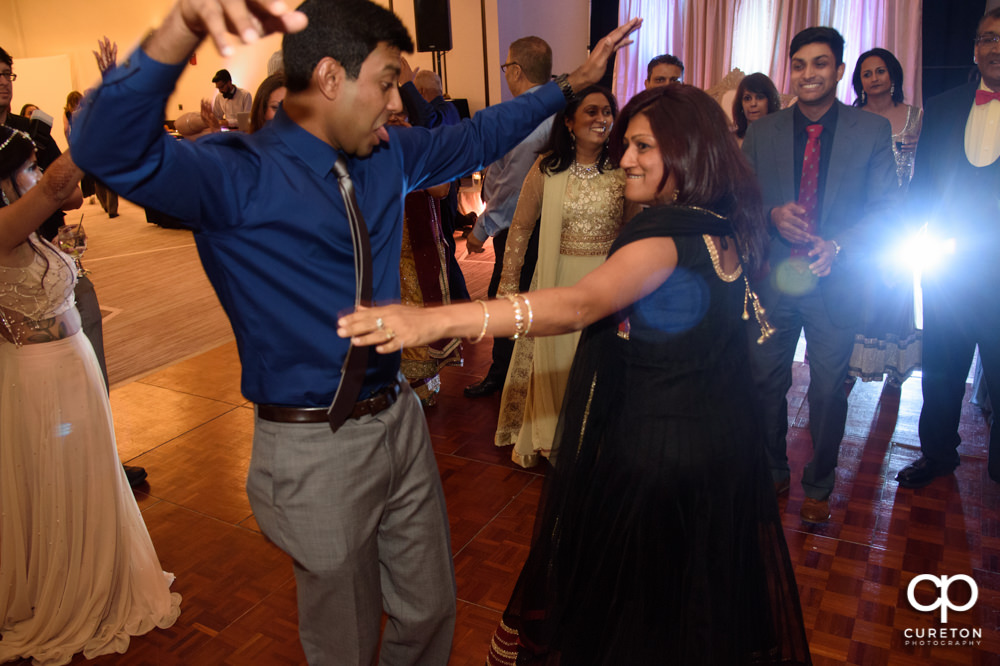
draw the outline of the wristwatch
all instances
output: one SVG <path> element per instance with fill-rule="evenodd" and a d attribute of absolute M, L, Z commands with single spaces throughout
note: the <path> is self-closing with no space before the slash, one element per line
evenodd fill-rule
<path fill-rule="evenodd" d="M 554 80 L 559 87 L 565 98 L 567 103 L 572 102 L 576 97 L 571 85 L 568 83 L 568 74 L 562 73 L 554 78 Z"/>

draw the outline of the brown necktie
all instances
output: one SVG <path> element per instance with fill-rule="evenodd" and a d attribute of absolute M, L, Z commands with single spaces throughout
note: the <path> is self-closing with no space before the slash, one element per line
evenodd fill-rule
<path fill-rule="evenodd" d="M 333 167 L 345 205 L 352 237 L 356 282 L 355 309 L 360 305 L 370 305 L 372 300 L 373 282 L 372 274 L 373 266 L 368 231 L 356 199 L 353 186 L 347 168 L 346 158 L 341 154 Z M 332 431 L 336 432 L 352 412 L 360 394 L 364 382 L 368 356 L 368 347 L 356 347 L 351 344 L 345 358 L 337 391 L 328 412 L 329 423 Z"/>
<path fill-rule="evenodd" d="M 815 234 L 817 226 L 818 202 L 818 188 L 820 149 L 820 135 L 824 126 L 820 124 L 813 124 L 806 127 L 808 138 L 804 154 L 803 165 L 800 183 L 798 204 L 804 208 L 805 212 L 803 216 L 809 225 L 808 230 L 809 234 Z M 808 245 L 800 245 L 792 248 L 791 256 L 805 256 L 812 247 Z"/>

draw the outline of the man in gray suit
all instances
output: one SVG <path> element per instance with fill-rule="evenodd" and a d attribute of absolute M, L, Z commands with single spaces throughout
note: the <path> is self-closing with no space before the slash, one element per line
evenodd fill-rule
<path fill-rule="evenodd" d="M 861 306 L 859 295 L 873 254 L 879 248 L 881 232 L 890 226 L 898 191 L 889 122 L 882 117 L 844 105 L 836 100 L 836 88 L 844 73 L 842 36 L 830 27 L 812 27 L 797 34 L 790 45 L 792 93 L 799 97 L 796 106 L 764 117 L 750 126 L 742 148 L 757 172 L 771 226 L 770 273 L 756 285 L 775 333 L 765 344 L 751 344 L 751 360 L 765 424 L 768 457 L 777 494 L 787 492 L 791 478 L 785 442 L 788 427 L 786 394 L 792 383 L 791 367 L 795 348 L 803 328 L 807 339 L 810 380 L 808 395 L 813 457 L 803 471 L 802 483 L 806 497 L 800 512 L 804 522 L 823 523 L 830 518 L 829 498 L 835 483 L 837 459 L 845 428 L 847 405 L 844 383 Z"/>

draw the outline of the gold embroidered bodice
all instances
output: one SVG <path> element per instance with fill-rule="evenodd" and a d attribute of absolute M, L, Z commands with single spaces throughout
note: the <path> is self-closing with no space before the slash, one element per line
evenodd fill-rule
<path fill-rule="evenodd" d="M 638 207 L 624 202 L 625 173 L 620 169 L 608 170 L 593 177 L 580 178 L 570 169 L 565 190 L 562 194 L 560 244 L 560 254 L 572 256 L 603 256 L 607 254 L 625 221 L 637 212 Z M 508 236 L 499 294 L 516 293 L 526 248 L 540 216 L 548 178 L 539 168 L 541 156 L 531 168 L 524 182 Z"/>
<path fill-rule="evenodd" d="M 33 251 L 31 263 L 23 267 L 12 267 L 0 266 L 0 306 L 10 315 L 17 313 L 27 321 L 37 321 L 55 317 L 68 311 L 75 305 L 74 290 L 76 279 L 76 269 L 71 259 L 33 233 L 29 239 L 42 254 Z M 21 317 L 12 317 L 18 321 Z"/>
<path fill-rule="evenodd" d="M 570 175 L 563 201 L 562 231 L 560 241 L 560 253 L 565 255 L 590 256 L 607 254 L 621 227 L 623 214 L 623 197 L 625 177 L 622 170 L 616 169 L 586 180 Z"/>

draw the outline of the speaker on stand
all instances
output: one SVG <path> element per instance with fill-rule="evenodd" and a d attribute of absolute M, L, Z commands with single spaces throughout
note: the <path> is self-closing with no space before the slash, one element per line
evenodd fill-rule
<path fill-rule="evenodd" d="M 441 77 L 446 94 L 447 88 L 446 64 L 444 53 L 452 49 L 452 39 L 450 9 L 450 0 L 414 0 L 414 8 L 417 48 L 417 52 L 431 52 L 434 72 Z"/>

